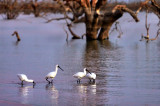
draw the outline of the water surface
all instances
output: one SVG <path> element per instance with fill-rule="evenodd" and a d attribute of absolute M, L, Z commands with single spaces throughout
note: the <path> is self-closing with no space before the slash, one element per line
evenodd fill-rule
<path fill-rule="evenodd" d="M 141 13 L 139 16 L 142 20 L 138 23 L 129 20 L 133 19 L 127 14 L 120 20 L 123 32 L 124 33 L 120 39 L 117 37 L 119 33 L 113 32 L 110 37 L 110 40 L 98 41 L 92 41 L 86 42 L 86 40 L 70 40 L 66 43 L 66 35 L 63 29 L 64 22 L 53 22 L 46 24 L 44 20 L 40 18 L 35 18 L 32 16 L 21 16 L 16 20 L 6 21 L 8 20 L 0 20 L 0 96 L 0 105 L 42 105 L 40 106 L 49 105 L 56 105 L 63 106 L 68 105 L 70 106 L 81 105 L 79 106 L 90 105 L 94 106 L 99 105 L 127 105 L 131 106 L 154 105 L 160 105 L 160 43 L 160 39 L 147 43 L 144 41 L 140 42 L 141 34 L 146 33 L 144 24 L 145 14 Z M 85 66 L 92 72 L 97 73 L 97 79 L 95 84 L 89 83 L 89 79 L 82 79 L 81 83 L 77 84 L 75 79 L 71 76 L 78 71 L 82 71 Z M 66 71 L 63 72 L 59 70 L 53 84 L 49 85 L 44 78 L 47 73 L 54 70 L 57 63 Z M 29 78 L 34 79 L 37 84 L 33 88 L 32 84 L 26 83 L 22 87 L 16 75 L 20 73 L 27 74 Z M 157 26 L 158 18 L 154 14 L 150 14 L 151 19 L 149 21 L 151 24 L 150 36 L 154 37 L 158 28 Z M 84 32 L 84 24 L 75 26 L 74 31 L 80 34 Z M 20 42 L 16 42 L 16 38 L 10 35 L 16 30 L 18 31 L 22 40 Z"/>

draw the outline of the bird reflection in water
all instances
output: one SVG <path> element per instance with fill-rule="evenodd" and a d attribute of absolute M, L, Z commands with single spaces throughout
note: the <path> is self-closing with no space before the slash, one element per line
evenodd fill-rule
<path fill-rule="evenodd" d="M 27 104 L 28 102 L 29 97 L 31 97 L 32 91 L 34 87 L 35 86 L 25 86 L 21 85 L 21 87 L 19 89 L 20 95 L 22 98 L 22 104 Z"/>
<path fill-rule="evenodd" d="M 59 93 L 57 89 L 55 88 L 53 84 L 47 84 L 46 87 L 47 92 L 48 91 L 50 98 L 52 102 L 52 104 L 56 104 L 57 106 L 58 103 Z"/>
<path fill-rule="evenodd" d="M 96 89 L 96 83 L 92 83 L 94 84 L 90 85 L 91 93 L 95 95 L 97 90 Z"/>
<path fill-rule="evenodd" d="M 91 83 L 93 84 L 89 83 L 85 83 L 87 84 L 80 84 L 77 86 L 76 87 L 78 91 L 78 94 L 81 100 L 82 100 L 84 105 L 88 105 L 89 102 L 92 101 L 92 105 L 95 106 L 96 106 L 96 96 L 97 98 L 96 94 L 97 90 L 96 89 L 96 83 Z"/>

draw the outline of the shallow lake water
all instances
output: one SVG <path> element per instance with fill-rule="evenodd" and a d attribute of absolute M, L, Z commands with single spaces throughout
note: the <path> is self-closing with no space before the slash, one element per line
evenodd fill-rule
<path fill-rule="evenodd" d="M 127 13 L 119 20 L 122 28 L 123 34 L 121 38 L 117 38 L 118 34 L 116 31 L 110 34 L 110 40 L 98 41 L 86 41 L 85 39 L 81 40 L 73 40 L 69 39 L 66 43 L 66 34 L 63 29 L 64 21 L 58 22 L 45 23 L 45 20 L 40 18 L 34 18 L 33 15 L 28 16 L 22 15 L 18 17 L 18 19 L 9 21 L 0 19 L 0 105 L 17 105 L 15 106 L 24 105 L 30 105 L 45 106 L 50 105 L 57 106 L 55 105 L 64 106 L 77 106 L 75 105 L 84 106 L 108 105 L 125 106 L 160 105 L 160 39 L 147 43 L 144 41 L 139 41 L 142 33 L 146 34 L 144 23 L 145 19 L 145 13 L 140 13 L 139 17 L 141 20 L 139 23 L 135 23 Z M 76 79 L 71 76 L 77 72 L 82 71 L 85 66 L 89 70 L 97 74 L 97 78 L 95 83 L 89 83 L 89 80 L 85 78 L 81 80 L 81 84 L 77 84 Z M 48 72 L 54 71 L 56 64 L 59 64 L 65 71 L 58 70 L 58 74 L 54 79 L 53 84 L 48 85 L 45 76 Z M 154 14 L 149 14 L 149 18 L 148 22 L 151 24 L 150 33 L 150 37 L 155 37 L 156 34 L 158 19 Z M 32 83 L 26 83 L 22 87 L 16 75 L 20 73 L 24 73 L 30 78 L 35 80 L 36 84 L 33 88 Z M 72 29 L 79 34 L 83 34 L 84 30 L 84 24 L 78 24 Z M 21 38 L 21 42 L 16 42 L 16 37 L 10 35 L 16 30 L 18 31 Z"/>

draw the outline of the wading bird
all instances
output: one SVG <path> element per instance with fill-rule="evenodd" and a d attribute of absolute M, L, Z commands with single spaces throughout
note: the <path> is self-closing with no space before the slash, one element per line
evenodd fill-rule
<path fill-rule="evenodd" d="M 18 78 L 21 80 L 21 84 L 22 86 L 24 81 L 27 82 L 32 82 L 34 86 L 36 83 L 33 81 L 35 80 L 30 79 L 29 80 L 25 74 L 17 74 Z"/>
<path fill-rule="evenodd" d="M 96 74 L 94 73 L 89 73 L 86 75 L 87 79 L 88 77 L 91 83 L 92 81 L 92 79 L 94 84 L 96 78 Z"/>
<path fill-rule="evenodd" d="M 77 78 L 77 83 L 80 83 L 80 81 L 85 75 L 86 77 L 87 72 L 90 73 L 86 68 L 84 68 L 84 72 L 78 72 L 72 76 L 76 78 Z"/>
<path fill-rule="evenodd" d="M 45 78 L 48 82 L 49 83 L 53 83 L 53 80 L 57 73 L 59 67 L 63 72 L 64 70 L 58 65 L 56 65 L 55 70 L 55 71 L 48 73 Z M 47 80 L 50 79 L 51 79 L 51 81 Z"/>

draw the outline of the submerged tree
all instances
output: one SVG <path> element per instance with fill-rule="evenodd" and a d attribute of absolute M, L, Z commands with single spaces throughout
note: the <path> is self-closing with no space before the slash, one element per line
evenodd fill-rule
<path fill-rule="evenodd" d="M 81 36 L 87 35 L 86 36 L 87 40 L 100 40 L 109 39 L 109 33 L 110 29 L 113 24 L 113 23 L 117 22 L 118 19 L 122 17 L 124 12 L 126 12 L 130 14 L 135 21 L 136 22 L 140 21 L 139 20 L 137 16 L 137 15 L 144 6 L 151 1 L 151 6 L 156 9 L 154 9 L 154 13 L 156 13 L 158 17 L 159 15 L 159 7 L 156 3 L 155 0 L 145 0 L 136 12 L 135 12 L 128 8 L 127 7 L 126 5 L 117 5 L 113 8 L 108 10 L 103 10 L 102 8 L 105 6 L 109 6 L 109 4 L 108 0 L 53 0 L 60 4 L 61 6 L 64 10 L 64 17 L 60 18 L 54 18 L 47 21 L 49 22 L 53 20 L 66 20 L 67 25 L 68 29 L 72 35 L 74 37 L 72 38 L 80 39 L 81 37 L 74 33 L 71 28 L 73 23 L 84 22 L 86 29 L 86 33 Z M 72 16 L 67 14 L 72 14 Z M 65 31 L 66 33 L 66 30 Z M 68 36 L 68 33 L 67 34 Z"/>
<path fill-rule="evenodd" d="M 157 31 L 157 33 L 155 37 L 156 38 L 150 38 L 149 34 L 150 24 L 148 25 L 147 19 L 149 10 L 151 10 L 156 16 L 157 14 L 157 17 L 159 18 L 159 22 L 158 26 L 160 23 L 160 6 L 158 5 L 157 4 L 155 0 L 147 0 L 143 3 L 142 7 L 139 8 L 141 9 L 143 7 L 147 8 L 146 9 L 146 17 L 145 26 L 147 33 L 146 37 L 145 35 L 144 37 L 143 33 L 140 41 L 142 41 L 144 38 L 148 43 L 148 41 L 152 41 L 157 39 L 160 34 L 160 27 Z M 147 5 L 147 3 L 150 1 L 151 1 L 151 5 Z"/>
<path fill-rule="evenodd" d="M 77 35 L 72 31 L 71 27 L 73 23 L 80 22 L 80 21 L 85 23 L 86 31 L 86 36 L 87 40 L 96 40 L 96 39 L 100 40 L 109 39 L 109 33 L 110 29 L 114 22 L 116 22 L 118 19 L 122 17 L 124 12 L 128 12 L 137 23 L 139 20 L 137 17 L 137 14 L 128 8 L 124 5 L 119 5 L 115 6 L 111 11 L 104 10 L 106 11 L 102 11 L 102 7 L 105 6 L 107 6 L 108 1 L 106 0 L 53 0 L 55 1 L 63 7 L 65 11 L 64 13 L 64 17 L 63 18 L 53 19 L 49 20 L 48 22 L 52 20 L 55 20 L 66 19 L 67 25 L 69 30 L 73 36 L 73 38 L 81 38 L 81 37 Z M 73 17 L 69 16 L 68 15 L 68 11 L 70 11 L 69 13 L 72 13 Z M 70 23 L 67 21 L 70 20 Z"/>

